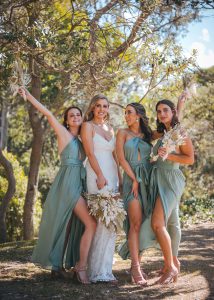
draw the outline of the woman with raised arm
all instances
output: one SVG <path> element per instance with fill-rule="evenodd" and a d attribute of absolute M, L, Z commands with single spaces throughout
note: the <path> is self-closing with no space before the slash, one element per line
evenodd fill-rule
<path fill-rule="evenodd" d="M 140 257 L 139 255 L 144 249 L 157 246 L 157 241 L 151 227 L 151 222 L 152 202 L 150 201 L 149 184 L 149 176 L 152 166 L 150 162 L 151 142 L 153 140 L 161 137 L 162 133 L 152 131 L 149 126 L 144 107 L 138 103 L 130 103 L 125 110 L 125 118 L 128 126 L 129 127 L 118 131 L 116 147 L 118 159 L 120 164 L 124 170 L 123 183 L 123 197 L 125 209 L 127 210 L 127 217 L 125 222 L 124 222 L 127 239 L 125 243 L 120 247 L 119 254 L 124 259 L 131 258 L 131 272 L 132 280 L 135 284 L 142 285 L 146 285 L 146 275 L 140 267 Z M 181 114 L 186 96 L 183 92 L 178 101 L 178 113 Z"/>
<path fill-rule="evenodd" d="M 167 149 L 162 147 L 162 138 L 160 138 L 154 147 L 153 154 L 159 156 L 156 162 L 154 162 L 150 179 L 150 189 L 151 199 L 154 209 L 152 215 L 152 226 L 163 253 L 165 266 L 162 271 L 162 275 L 158 281 L 161 284 L 166 284 L 170 282 L 175 281 L 180 270 L 180 263 L 177 257 L 181 234 L 179 218 L 179 202 L 185 186 L 185 179 L 179 167 L 180 164 L 190 165 L 194 163 L 194 153 L 192 143 L 189 137 L 185 137 L 185 143 L 177 147 L 175 152 L 167 154 Z M 164 130 L 168 131 L 169 130 L 179 123 L 176 113 L 175 105 L 169 100 L 161 100 L 156 104 L 157 120 L 157 132 L 163 136 Z"/>
<path fill-rule="evenodd" d="M 139 260 L 139 235 L 142 222 L 144 221 L 151 211 L 151 207 L 149 201 L 148 202 L 149 197 L 148 193 L 149 189 L 149 174 L 151 167 L 150 160 L 151 146 L 152 132 L 148 124 L 148 119 L 143 105 L 136 103 L 129 103 L 125 110 L 125 117 L 128 128 L 119 130 L 117 136 L 116 144 L 117 156 L 120 164 L 124 170 L 123 183 L 123 194 L 124 206 L 127 212 L 127 217 L 124 225 L 127 237 L 128 245 L 131 261 L 131 277 L 133 283 L 143 286 L 147 284 L 145 276 L 140 267 Z M 127 243 L 126 242 L 119 252 L 122 257 L 126 258 Z M 143 234 L 147 234 L 145 231 Z"/>
<path fill-rule="evenodd" d="M 93 194 L 111 192 L 117 192 L 119 187 L 119 173 L 114 152 L 115 144 L 114 133 L 112 128 L 108 123 L 108 119 L 109 103 L 107 98 L 103 95 L 95 95 L 92 99 L 86 112 L 84 121 L 81 131 L 81 136 L 84 148 L 88 159 L 86 165 L 87 190 L 89 194 Z M 90 251 L 88 271 L 89 279 L 93 282 L 101 281 L 110 282 L 116 282 L 116 279 L 112 273 L 112 268 L 116 234 L 105 227 L 102 223 L 98 223 L 97 228 Z"/>
<path fill-rule="evenodd" d="M 42 218 L 40 226 L 38 242 L 33 252 L 32 261 L 38 263 L 44 267 L 52 269 L 51 273 L 53 278 L 69 278 L 69 274 L 64 270 L 63 264 L 67 268 L 73 267 L 78 281 L 84 284 L 90 283 L 86 270 L 88 255 L 91 244 L 96 228 L 96 221 L 89 215 L 87 205 L 81 195 L 83 191 L 85 171 L 82 164 L 85 158 L 85 154 L 81 143 L 78 137 L 80 128 L 82 121 L 82 111 L 77 107 L 72 106 L 65 110 L 63 126 L 61 125 L 51 112 L 38 101 L 25 89 L 21 87 L 19 90 L 20 95 L 25 98 L 39 111 L 45 116 L 56 134 L 58 143 L 58 148 L 61 160 L 61 166 L 51 187 L 44 205 Z"/>

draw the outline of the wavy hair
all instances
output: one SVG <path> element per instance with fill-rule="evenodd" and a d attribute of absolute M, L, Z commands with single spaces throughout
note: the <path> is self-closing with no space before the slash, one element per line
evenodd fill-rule
<path fill-rule="evenodd" d="M 97 101 L 103 99 L 107 101 L 107 102 L 109 106 L 109 101 L 107 97 L 105 95 L 101 94 L 98 94 L 96 95 L 92 98 L 88 107 L 85 114 L 84 118 L 84 122 L 87 121 L 91 121 L 94 117 L 94 115 L 93 110 L 95 106 Z M 105 119 L 105 121 L 109 120 L 109 113 L 107 113 L 107 115 Z"/>
<path fill-rule="evenodd" d="M 82 112 L 82 111 L 79 107 L 75 106 L 71 106 L 69 107 L 64 111 L 63 116 L 63 122 L 62 124 L 68 131 L 69 129 L 67 125 L 68 113 L 71 109 L 77 109 L 80 113 L 81 117 L 83 115 Z M 79 130 L 80 132 L 80 129 Z"/>
<path fill-rule="evenodd" d="M 139 115 L 140 119 L 140 126 L 141 130 L 144 135 L 144 140 L 148 143 L 150 144 L 151 143 L 152 135 L 152 131 L 149 125 L 149 119 L 146 114 L 146 111 L 143 105 L 139 103 L 135 102 L 127 105 L 128 106 L 132 106 L 135 110 L 138 115 Z"/>
<path fill-rule="evenodd" d="M 173 102 L 167 99 L 163 99 L 163 100 L 158 101 L 156 105 L 156 113 L 158 109 L 158 107 L 160 104 L 164 104 L 170 107 L 171 111 L 172 111 L 173 115 L 171 122 L 171 124 L 170 124 L 172 128 L 177 124 L 179 123 L 176 111 L 176 108 Z M 162 133 L 166 130 L 166 128 L 164 124 L 158 120 L 158 117 L 156 120 L 157 130 L 157 132 Z"/>

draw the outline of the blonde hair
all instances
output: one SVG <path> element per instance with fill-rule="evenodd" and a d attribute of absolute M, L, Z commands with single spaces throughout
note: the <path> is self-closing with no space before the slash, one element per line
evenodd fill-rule
<path fill-rule="evenodd" d="M 91 121 L 94 117 L 94 115 L 93 110 L 98 100 L 102 100 L 103 99 L 107 101 L 107 102 L 109 106 L 109 102 L 108 99 L 105 95 L 101 94 L 98 94 L 96 95 L 92 98 L 88 107 L 84 116 L 84 122 Z M 105 121 L 108 121 L 109 119 L 109 113 L 107 113 L 107 115 L 105 119 Z"/>

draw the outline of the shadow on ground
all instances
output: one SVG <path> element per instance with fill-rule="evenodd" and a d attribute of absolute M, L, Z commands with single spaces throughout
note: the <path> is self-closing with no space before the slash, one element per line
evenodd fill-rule
<path fill-rule="evenodd" d="M 30 257 L 35 241 L 10 243 L 6 244 L 0 246 L 0 299 L 4 300 L 17 299 L 73 299 L 77 300 L 84 299 L 104 300 L 111 299 L 125 300 L 130 299 L 162 299 L 185 300 L 195 300 L 214 299 L 213 282 L 214 275 L 213 252 L 213 232 L 214 224 L 210 224 L 196 225 L 183 231 L 183 236 L 180 251 L 180 259 L 182 267 L 180 276 L 178 282 L 164 287 L 154 284 L 157 279 L 156 272 L 162 265 L 161 253 L 154 250 L 146 251 L 143 259 L 143 265 L 145 270 L 149 275 L 148 286 L 144 288 L 139 286 L 135 286 L 130 283 L 130 276 L 128 269 L 130 261 L 122 261 L 116 254 L 116 262 L 114 266 L 114 272 L 119 281 L 118 285 L 114 285 L 107 283 L 92 284 L 85 286 L 79 284 L 71 280 L 67 281 L 56 281 L 51 279 L 49 271 L 43 270 L 30 263 Z"/>

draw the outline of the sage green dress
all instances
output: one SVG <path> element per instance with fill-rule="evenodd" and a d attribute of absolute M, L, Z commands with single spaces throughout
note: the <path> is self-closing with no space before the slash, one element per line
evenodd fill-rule
<path fill-rule="evenodd" d="M 185 178 L 182 172 L 179 168 L 179 164 L 168 160 L 163 161 L 160 156 L 153 166 L 150 178 L 150 192 L 151 202 L 154 209 L 155 203 L 158 196 L 160 196 L 163 208 L 165 221 L 166 226 L 168 231 L 171 238 L 172 250 L 173 255 L 177 257 L 181 234 L 180 224 L 179 217 L 179 205 L 182 194 L 184 190 L 185 184 Z M 162 145 L 162 139 L 159 139 L 153 149 L 154 155 L 157 155 L 158 148 Z"/>
<path fill-rule="evenodd" d="M 78 138 L 73 138 L 67 145 L 62 152 L 60 156 L 61 160 L 61 166 L 51 187 L 44 205 L 43 213 L 39 233 L 38 242 L 34 249 L 32 257 L 32 261 L 46 268 L 52 268 L 53 270 L 57 270 L 62 267 L 64 262 L 67 269 L 73 266 L 79 259 L 79 254 L 80 240 L 84 230 L 84 226 L 78 218 L 73 214 L 73 210 L 84 189 L 85 183 L 85 170 L 83 166 L 85 155 L 82 144 Z M 70 230 L 67 247 L 64 257 L 63 256 L 66 233 L 68 223 Z"/>
<path fill-rule="evenodd" d="M 139 184 L 139 189 L 138 198 L 140 202 L 142 208 L 143 218 L 143 223 L 146 222 L 146 227 L 150 227 L 150 222 L 146 219 L 150 216 L 152 209 L 151 204 L 149 200 L 149 175 L 151 168 L 150 157 L 151 149 L 151 145 L 146 142 L 140 137 L 133 137 L 127 141 L 124 145 L 124 151 L 125 157 L 135 174 L 137 180 Z M 128 210 L 128 204 L 134 199 L 134 195 L 131 191 L 133 182 L 131 178 L 124 172 L 123 179 L 123 195 L 124 207 L 127 212 Z M 129 256 L 129 252 L 127 240 L 126 240 L 124 244 L 119 247 L 119 254 L 123 259 L 127 259 Z M 128 216 L 127 214 L 124 224 L 124 229 L 126 234 L 126 238 L 128 238 L 128 234 L 130 226 Z M 147 231 L 142 234 L 147 234 Z"/>

